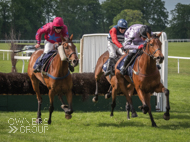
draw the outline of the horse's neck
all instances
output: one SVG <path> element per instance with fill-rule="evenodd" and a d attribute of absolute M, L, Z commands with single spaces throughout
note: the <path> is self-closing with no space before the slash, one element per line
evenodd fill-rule
<path fill-rule="evenodd" d="M 62 75 L 67 74 L 68 70 L 68 62 L 66 61 L 61 61 L 61 59 L 59 55 L 60 54 L 57 54 L 54 59 L 54 70 L 56 70 L 56 74 L 60 75 L 58 76 L 64 76 Z"/>
<path fill-rule="evenodd" d="M 140 67 L 142 68 L 142 72 L 145 74 L 148 74 L 153 73 L 156 69 L 156 61 L 151 57 L 144 53 L 144 55 L 143 53 L 141 57 L 140 64 L 141 66 Z M 146 52 L 148 53 L 147 50 Z"/>

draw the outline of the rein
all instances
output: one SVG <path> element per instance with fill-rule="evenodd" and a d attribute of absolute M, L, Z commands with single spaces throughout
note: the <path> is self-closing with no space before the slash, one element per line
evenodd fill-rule
<path fill-rule="evenodd" d="M 155 72 L 154 72 L 151 74 L 144 74 L 140 73 L 139 68 L 139 62 L 141 56 L 142 56 L 141 54 L 138 58 L 138 71 L 137 72 L 133 69 L 131 68 L 134 74 L 137 75 L 141 76 L 142 77 L 150 77 L 155 75 L 160 72 L 156 69 Z M 148 53 L 145 51 L 146 47 L 146 45 L 144 49 L 143 47 L 143 53 L 144 53 L 150 57 L 153 57 L 151 58 L 155 59 L 154 55 L 158 50 L 162 50 L 158 48 L 152 53 L 149 51 L 149 45 L 151 44 L 148 44 L 148 51 L 151 53 Z M 149 43 L 152 38 L 148 39 L 146 39 L 146 43 L 145 46 L 148 42 Z"/>

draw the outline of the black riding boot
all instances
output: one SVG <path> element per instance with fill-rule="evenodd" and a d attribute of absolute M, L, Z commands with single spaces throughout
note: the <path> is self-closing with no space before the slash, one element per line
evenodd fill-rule
<path fill-rule="evenodd" d="M 69 61 L 69 70 L 72 72 L 74 72 L 74 68 Z"/>
<path fill-rule="evenodd" d="M 43 53 L 40 57 L 38 61 L 37 65 L 33 72 L 36 72 L 34 73 L 39 72 L 40 72 L 40 67 L 39 63 L 40 63 L 43 57 L 46 53 Z"/>
<path fill-rule="evenodd" d="M 128 65 L 128 66 L 130 66 L 129 62 L 131 61 L 132 57 L 135 55 L 135 53 L 129 53 L 126 59 L 126 58 L 123 67 L 120 72 L 122 75 L 126 75 L 127 74 L 126 66 Z M 128 64 L 129 64 L 129 65 Z"/>
<path fill-rule="evenodd" d="M 114 62 L 114 59 L 113 58 L 109 58 L 108 60 L 106 72 L 103 74 L 106 76 L 110 74 L 111 72 L 111 67 Z"/>

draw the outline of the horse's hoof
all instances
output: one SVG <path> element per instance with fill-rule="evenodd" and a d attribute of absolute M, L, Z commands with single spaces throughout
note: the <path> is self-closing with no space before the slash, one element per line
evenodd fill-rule
<path fill-rule="evenodd" d="M 73 116 L 69 114 L 65 114 L 65 118 L 67 119 L 71 119 L 72 117 Z"/>
<path fill-rule="evenodd" d="M 156 123 L 155 123 L 151 125 L 153 126 L 151 127 L 157 127 Z"/>
<path fill-rule="evenodd" d="M 93 97 L 92 101 L 95 103 L 99 100 L 95 97 Z"/>
<path fill-rule="evenodd" d="M 106 94 L 105 95 L 105 99 L 108 99 L 112 96 L 110 95 L 112 94 L 108 93 Z"/>
<path fill-rule="evenodd" d="M 48 124 L 51 124 L 51 120 L 48 120 Z"/>
<path fill-rule="evenodd" d="M 41 118 L 37 118 L 36 121 L 37 124 L 41 124 L 42 123 L 42 119 Z"/>
<path fill-rule="evenodd" d="M 165 120 L 169 120 L 170 119 L 170 115 L 166 113 L 164 113 L 163 117 Z"/>
<path fill-rule="evenodd" d="M 139 116 L 135 113 L 137 112 L 133 113 L 132 113 L 131 117 L 134 118 L 134 117 L 138 117 Z"/>

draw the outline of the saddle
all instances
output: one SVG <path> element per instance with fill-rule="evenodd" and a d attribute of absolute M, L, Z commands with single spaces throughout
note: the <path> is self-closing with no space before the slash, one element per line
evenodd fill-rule
<path fill-rule="evenodd" d="M 121 57 L 122 56 L 118 56 L 115 58 L 115 62 L 111 64 L 111 74 L 112 76 L 115 75 L 115 64 Z M 103 64 L 102 68 L 105 73 L 107 69 L 107 66 L 108 60 Z"/>
<path fill-rule="evenodd" d="M 40 62 L 38 62 L 38 61 L 40 57 L 37 59 L 33 67 L 35 70 L 35 68 L 38 64 L 41 68 L 40 67 L 41 72 L 47 72 L 53 60 L 53 59 L 57 54 L 58 53 L 57 50 L 52 50 L 48 52 L 48 53 L 44 55 Z"/>

